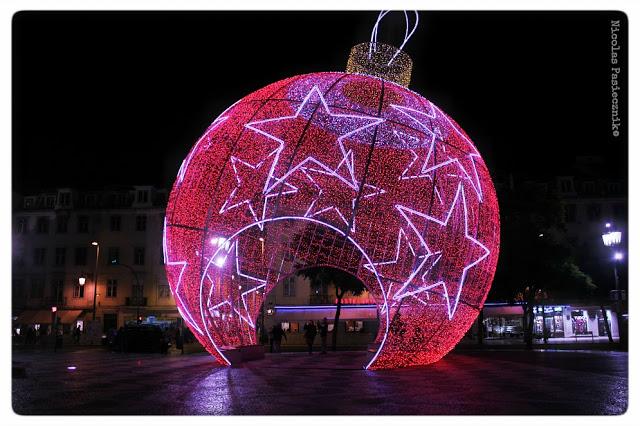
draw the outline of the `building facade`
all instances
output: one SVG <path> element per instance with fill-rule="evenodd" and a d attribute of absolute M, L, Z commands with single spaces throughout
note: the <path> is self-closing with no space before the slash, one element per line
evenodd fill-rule
<path fill-rule="evenodd" d="M 548 344 L 599 343 L 608 343 L 609 341 L 603 310 L 606 315 L 613 342 L 619 342 L 619 330 L 617 318 L 614 311 L 610 305 L 601 306 L 592 301 L 554 301 L 547 304 L 533 307 L 534 320 L 533 327 L 533 334 L 534 342 L 542 343 L 546 334 Z M 467 340 L 477 341 L 478 326 L 482 327 L 482 334 L 485 344 L 496 344 L 522 343 L 524 339 L 524 310 L 522 304 L 497 303 L 487 302 L 483 308 L 482 316 L 474 324 L 467 334 Z"/>
<path fill-rule="evenodd" d="M 82 328 L 87 321 L 93 320 L 94 292 L 95 283 L 95 318 L 102 326 L 104 332 L 124 325 L 131 320 L 176 322 L 179 317 L 165 274 L 162 247 L 162 236 L 167 192 L 150 186 L 111 187 L 97 191 L 82 191 L 66 188 L 35 194 L 14 196 L 12 244 L 12 298 L 13 316 L 16 327 L 50 325 L 54 309 L 66 332 L 78 325 Z"/>
<path fill-rule="evenodd" d="M 316 288 L 312 286 L 310 280 L 303 276 L 293 275 L 284 279 L 267 295 L 263 311 L 264 319 L 264 329 L 268 332 L 276 324 L 280 324 L 288 337 L 282 343 L 284 347 L 305 347 L 304 332 L 304 325 L 310 321 L 317 323 L 326 318 L 328 322 L 329 336 L 329 342 L 335 327 L 339 328 L 338 346 L 342 348 L 363 349 L 375 339 L 379 325 L 378 310 L 374 300 L 366 290 L 358 295 L 348 293 L 343 297 L 339 323 L 335 324 L 336 303 L 335 288 L 332 284 Z"/>

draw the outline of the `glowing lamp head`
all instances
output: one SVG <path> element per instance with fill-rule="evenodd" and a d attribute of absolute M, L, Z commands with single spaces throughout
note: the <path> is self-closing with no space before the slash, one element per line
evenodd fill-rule
<path fill-rule="evenodd" d="M 51 308 L 52 313 L 55 313 L 57 311 L 57 307 L 54 306 L 52 307 Z"/>
<path fill-rule="evenodd" d="M 100 244 L 96 241 L 94 241 L 90 243 L 92 244 L 90 245 L 94 246 L 98 246 Z"/>
<path fill-rule="evenodd" d="M 620 231 L 612 231 L 602 235 L 602 239 L 605 246 L 609 247 L 617 245 L 621 242 L 622 234 Z"/>
<path fill-rule="evenodd" d="M 610 228 L 611 227 L 611 223 L 607 222 L 605 225 L 605 228 Z"/>
<path fill-rule="evenodd" d="M 614 260 L 618 261 L 623 259 L 624 258 L 624 254 L 621 252 L 618 252 L 614 253 Z"/>
<path fill-rule="evenodd" d="M 229 242 L 226 238 L 222 237 L 215 237 L 211 238 L 210 243 L 211 245 L 217 248 L 224 248 L 224 250 L 228 251 L 230 246 Z"/>
<path fill-rule="evenodd" d="M 83 277 L 79 277 L 78 280 L 79 285 L 81 286 L 85 285 L 86 279 L 86 277 L 82 276 Z"/>
<path fill-rule="evenodd" d="M 215 266 L 219 267 L 217 268 L 222 268 L 225 264 L 226 260 L 226 256 L 217 256 L 214 261 Z"/>

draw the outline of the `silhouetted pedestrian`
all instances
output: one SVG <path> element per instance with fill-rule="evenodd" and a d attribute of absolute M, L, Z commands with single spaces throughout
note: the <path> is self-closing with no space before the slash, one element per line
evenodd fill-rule
<path fill-rule="evenodd" d="M 184 343 L 182 334 L 181 329 L 180 327 L 177 327 L 175 331 L 175 339 L 176 349 L 179 349 L 181 352 L 181 354 L 184 354 Z"/>
<path fill-rule="evenodd" d="M 80 340 L 81 330 L 79 325 L 78 325 L 74 328 L 73 333 L 73 339 L 75 344 L 79 344 Z"/>
<path fill-rule="evenodd" d="M 304 336 L 306 343 L 308 347 L 309 354 L 312 354 L 312 349 L 315 337 L 317 333 L 317 329 L 313 322 L 314 321 L 308 321 L 305 325 L 303 329 L 304 331 Z"/>
<path fill-rule="evenodd" d="M 126 336 L 125 332 L 124 327 L 120 327 L 116 333 L 114 344 L 116 351 L 121 352 L 125 352 L 126 350 Z"/>
<path fill-rule="evenodd" d="M 283 339 L 283 336 L 286 342 L 286 335 L 283 329 L 282 328 L 280 323 L 278 323 L 272 327 L 272 332 L 273 352 L 278 353 L 280 353 L 282 337 Z"/>
<path fill-rule="evenodd" d="M 58 349 L 62 349 L 63 343 L 63 331 L 61 327 L 57 327 L 55 333 L 55 337 L 54 352 L 57 352 Z"/>
<path fill-rule="evenodd" d="M 26 333 L 26 338 L 25 342 L 27 345 L 31 345 L 35 343 L 36 338 L 36 334 L 34 329 L 33 326 L 29 326 Z"/>
<path fill-rule="evenodd" d="M 321 352 L 322 354 L 326 354 L 326 349 L 328 330 L 328 324 L 326 316 L 322 321 L 319 326 L 319 331 L 321 342 Z"/>

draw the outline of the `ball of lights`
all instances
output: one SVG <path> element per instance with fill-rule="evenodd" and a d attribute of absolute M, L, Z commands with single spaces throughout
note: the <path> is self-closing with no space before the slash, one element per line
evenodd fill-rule
<path fill-rule="evenodd" d="M 401 81 L 407 70 L 390 75 L 325 72 L 295 76 L 269 85 L 236 102 L 213 121 L 183 161 L 168 202 L 163 241 L 167 274 L 178 310 L 195 336 L 220 363 L 229 365 L 228 349 L 258 344 L 257 321 L 267 294 L 282 280 L 307 266 L 328 265 L 347 271 L 360 278 L 378 307 L 379 330 L 365 367 L 375 369 L 427 364 L 439 360 L 457 344 L 475 320 L 489 291 L 497 263 L 499 240 L 498 202 L 488 169 L 471 140 L 450 117 L 427 99 L 392 80 Z M 363 48 L 352 51 L 362 59 Z"/>

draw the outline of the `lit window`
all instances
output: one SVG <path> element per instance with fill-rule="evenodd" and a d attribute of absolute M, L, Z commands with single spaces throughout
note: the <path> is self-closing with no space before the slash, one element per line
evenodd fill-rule
<path fill-rule="evenodd" d="M 108 250 L 107 263 L 108 265 L 117 264 L 120 262 L 119 252 L 119 248 L 117 247 L 109 247 Z"/>
<path fill-rule="evenodd" d="M 76 298 L 83 298 L 84 296 L 84 286 L 80 285 L 78 284 L 80 283 L 76 283 L 74 286 L 73 297 Z"/>
<path fill-rule="evenodd" d="M 117 297 L 117 290 L 118 280 L 116 279 L 109 279 L 107 282 L 107 296 L 105 297 L 113 298 Z"/>

